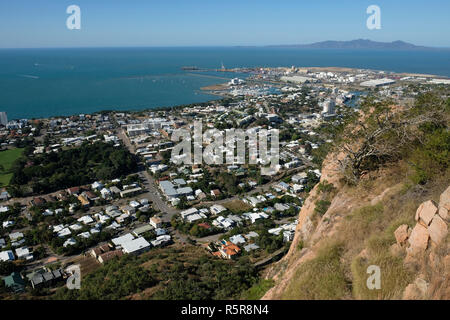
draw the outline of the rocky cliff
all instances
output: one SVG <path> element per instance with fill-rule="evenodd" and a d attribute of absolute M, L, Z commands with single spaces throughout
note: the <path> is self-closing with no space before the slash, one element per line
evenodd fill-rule
<path fill-rule="evenodd" d="M 323 164 L 321 181 L 310 193 L 299 214 L 299 222 L 293 242 L 287 255 L 267 272 L 266 278 L 275 280 L 275 286 L 264 295 L 264 299 L 450 299 L 449 285 L 450 257 L 448 229 L 450 202 L 450 187 L 448 187 L 448 175 L 436 180 L 425 188 L 410 186 L 404 176 L 406 166 L 400 162 L 377 171 L 366 177 L 356 186 L 348 186 L 342 183 L 341 175 L 337 169 L 338 159 L 343 155 L 330 154 Z M 370 265 L 379 265 L 381 272 L 381 289 L 370 290 L 365 283 L 369 275 L 366 267 Z M 329 207 L 323 215 L 318 214 L 316 209 L 318 201 L 329 200 Z M 328 185 L 334 188 L 323 188 Z"/>

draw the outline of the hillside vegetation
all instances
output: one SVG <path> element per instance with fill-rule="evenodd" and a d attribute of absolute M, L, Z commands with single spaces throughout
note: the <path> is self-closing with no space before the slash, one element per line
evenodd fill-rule
<path fill-rule="evenodd" d="M 378 101 L 367 99 L 360 112 L 349 116 L 345 127 L 337 128 L 337 143 L 323 162 L 321 182 L 310 193 L 301 210 L 296 234 L 288 255 L 267 272 L 266 278 L 275 280 L 275 286 L 266 293 L 264 299 L 449 299 L 450 252 L 447 220 L 438 215 L 445 216 L 449 209 L 450 161 L 450 100 L 444 90 L 427 93 L 417 98 L 415 105 L 409 108 L 393 105 L 391 101 Z M 441 221 L 443 238 L 436 242 L 434 237 L 420 238 L 416 231 L 424 228 L 432 232 L 430 222 L 425 223 L 420 217 L 421 203 L 429 200 L 434 210 L 430 218 Z M 381 289 L 370 290 L 367 285 L 368 269 L 373 264 L 381 269 Z M 426 241 L 424 249 L 413 251 L 419 240 Z M 398 239 L 402 227 L 405 231 L 404 239 Z"/>

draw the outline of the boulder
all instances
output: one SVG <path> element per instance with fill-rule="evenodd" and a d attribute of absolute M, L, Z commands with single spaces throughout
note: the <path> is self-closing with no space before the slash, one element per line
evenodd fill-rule
<path fill-rule="evenodd" d="M 440 199 L 440 203 L 439 203 L 441 207 L 444 207 L 450 210 L 450 186 L 441 194 Z"/>
<path fill-rule="evenodd" d="M 428 231 L 431 239 L 434 243 L 438 244 L 443 240 L 444 240 L 448 233 L 448 228 L 447 223 L 439 216 L 441 215 L 436 215 L 433 219 L 429 227 L 428 226 Z"/>
<path fill-rule="evenodd" d="M 422 299 L 422 294 L 420 290 L 415 283 L 411 283 L 406 287 L 404 292 L 403 295 L 403 300 L 418 300 Z"/>
<path fill-rule="evenodd" d="M 429 284 L 423 278 L 419 277 L 412 283 L 407 286 L 403 294 L 403 299 L 406 300 L 420 300 L 425 298 L 428 290 Z"/>
<path fill-rule="evenodd" d="M 415 217 L 416 221 L 420 221 L 419 220 L 423 221 L 426 226 L 428 226 L 431 222 L 434 216 L 438 211 L 438 208 L 432 200 L 428 200 L 420 205 L 417 210 L 416 213 Z"/>
<path fill-rule="evenodd" d="M 409 236 L 408 231 L 409 227 L 407 226 L 409 225 L 403 224 L 396 229 L 394 233 L 397 243 L 401 245 L 405 243 Z"/>
<path fill-rule="evenodd" d="M 415 283 L 417 287 L 421 292 L 423 296 L 425 296 L 428 290 L 429 283 L 422 278 L 420 277 L 415 280 Z"/>
<path fill-rule="evenodd" d="M 425 296 L 427 294 L 429 283 L 425 281 L 423 276 L 421 276 L 414 281 L 414 282 L 419 289 L 422 294 L 422 296 Z"/>
<path fill-rule="evenodd" d="M 449 209 L 443 206 L 440 206 L 439 209 L 438 213 L 441 218 L 446 221 L 449 221 L 450 219 L 450 214 Z"/>
<path fill-rule="evenodd" d="M 414 227 L 408 240 L 411 246 L 412 251 L 424 251 L 428 248 L 429 233 L 426 227 L 418 223 L 417 223 L 415 227 Z"/>

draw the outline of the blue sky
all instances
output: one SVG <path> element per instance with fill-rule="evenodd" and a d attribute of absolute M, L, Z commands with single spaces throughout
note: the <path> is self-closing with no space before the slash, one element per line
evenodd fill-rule
<path fill-rule="evenodd" d="M 358 0 L 269 0 L 86 0 L 0 0 L 0 47 L 6 48 L 31 47 L 88 47 L 111 46 L 219 46 L 287 44 L 308 43 L 327 40 L 348 40 L 363 38 L 379 41 L 401 40 L 420 45 L 450 47 L 450 20 L 448 16 L 450 9 L 450 0 L 407 1 L 403 0 L 372 1 Z M 66 25 L 67 14 L 66 8 L 73 3 L 81 8 L 81 30 L 67 30 Z M 367 15 L 366 8 L 373 3 L 381 8 L 381 30 L 368 30 L 366 26 Z"/>

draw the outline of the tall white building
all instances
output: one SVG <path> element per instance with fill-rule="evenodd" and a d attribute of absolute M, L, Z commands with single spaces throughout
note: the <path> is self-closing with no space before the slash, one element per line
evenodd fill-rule
<path fill-rule="evenodd" d="M 323 111 L 322 113 L 327 115 L 331 115 L 335 113 L 335 104 L 334 100 L 330 99 L 328 99 L 323 102 Z"/>
<path fill-rule="evenodd" d="M 7 115 L 7 113 L 5 112 L 0 112 L 0 123 L 1 125 L 6 126 L 8 122 Z"/>

